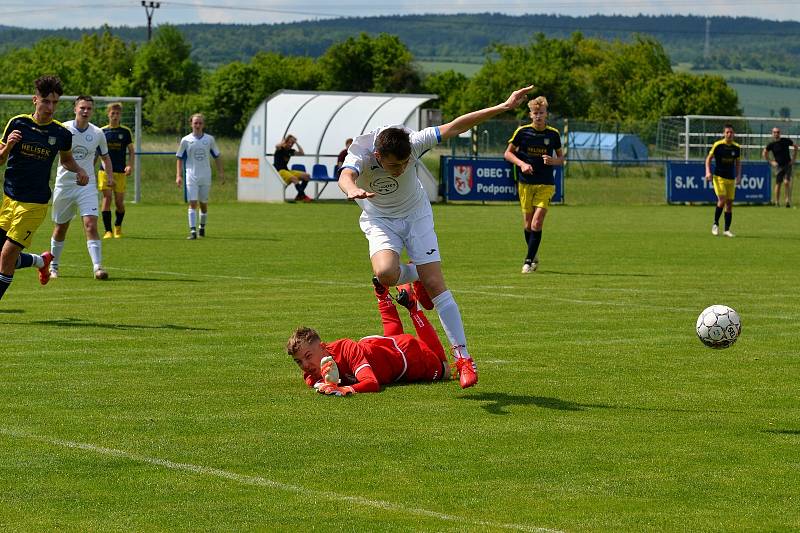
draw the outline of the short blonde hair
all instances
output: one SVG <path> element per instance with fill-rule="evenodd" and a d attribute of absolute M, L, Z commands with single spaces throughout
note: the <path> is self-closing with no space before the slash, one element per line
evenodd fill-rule
<path fill-rule="evenodd" d="M 203 114 L 201 113 L 196 113 L 190 116 L 190 124 L 195 118 L 199 118 L 204 122 L 205 122 L 205 118 Z"/>
<path fill-rule="evenodd" d="M 541 107 L 548 108 L 549 106 L 548 102 L 545 96 L 537 96 L 537 97 L 529 101 L 528 104 L 529 109 L 532 111 L 536 108 Z"/>
<path fill-rule="evenodd" d="M 118 110 L 121 112 L 123 107 L 121 102 L 110 102 L 112 103 L 108 103 L 106 107 L 106 111 L 107 113 L 113 110 Z"/>
<path fill-rule="evenodd" d="M 293 333 L 287 341 L 286 350 L 289 355 L 296 355 L 297 352 L 304 343 L 312 344 L 321 340 L 318 333 L 314 329 L 307 327 L 298 327 Z"/>

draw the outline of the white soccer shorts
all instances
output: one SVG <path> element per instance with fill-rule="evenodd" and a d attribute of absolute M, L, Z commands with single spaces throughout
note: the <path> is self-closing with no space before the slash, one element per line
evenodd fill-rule
<path fill-rule="evenodd" d="M 85 186 L 78 186 L 62 188 L 58 187 L 54 189 L 53 199 L 51 212 L 53 221 L 57 224 L 63 224 L 71 221 L 77 213 L 81 216 L 92 216 L 97 217 L 99 213 L 98 206 L 98 194 L 96 184 L 89 184 Z"/>
<path fill-rule="evenodd" d="M 186 181 L 187 199 L 190 201 L 198 201 L 204 203 L 208 203 L 211 183 L 210 180 L 202 180 L 190 179 Z"/>
<path fill-rule="evenodd" d="M 433 216 L 429 209 L 426 213 L 417 213 L 401 218 L 373 217 L 362 213 L 359 222 L 362 230 L 369 243 L 369 253 L 371 258 L 375 253 L 384 250 L 391 250 L 400 255 L 404 247 L 410 259 L 418 265 L 441 261 L 438 241 L 434 228 Z"/>

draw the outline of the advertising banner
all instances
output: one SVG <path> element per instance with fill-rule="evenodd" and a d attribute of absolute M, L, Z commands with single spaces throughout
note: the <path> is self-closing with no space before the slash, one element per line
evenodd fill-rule
<path fill-rule="evenodd" d="M 442 158 L 442 165 L 445 187 L 445 197 L 447 201 L 480 201 L 484 202 L 499 201 L 519 201 L 512 166 L 502 158 L 456 158 L 447 156 Z M 553 166 L 556 191 L 550 202 L 554 204 L 563 203 L 564 199 L 563 174 L 561 166 Z"/>
<path fill-rule="evenodd" d="M 705 180 L 705 162 L 666 162 L 666 191 L 668 203 L 717 203 L 712 182 Z M 771 168 L 767 162 L 742 162 L 742 182 L 736 187 L 735 203 L 742 203 L 765 204 L 771 202 Z"/>

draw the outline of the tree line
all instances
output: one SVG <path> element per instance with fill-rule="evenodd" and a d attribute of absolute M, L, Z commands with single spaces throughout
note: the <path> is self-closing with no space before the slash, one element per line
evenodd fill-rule
<path fill-rule="evenodd" d="M 60 75 L 69 94 L 143 96 L 146 127 L 149 132 L 185 132 L 185 118 L 195 112 L 205 113 L 209 130 L 219 135 L 240 136 L 252 112 L 266 97 L 280 89 L 412 93 L 424 92 L 440 95 L 431 105 L 442 109 L 445 119 L 505 100 L 511 89 L 534 82 L 537 94 L 547 95 L 552 113 L 558 116 L 619 123 L 656 122 L 663 115 L 702 114 L 728 115 L 740 114 L 737 95 L 721 77 L 673 72 L 669 58 L 662 45 L 652 37 L 637 36 L 630 42 L 600 40 L 576 33 L 567 38 L 550 38 L 540 33 L 519 45 L 497 44 L 490 47 L 480 70 L 472 79 L 452 70 L 426 75 L 417 67 L 413 53 L 396 35 L 388 34 L 351 36 L 328 47 L 320 57 L 286 55 L 275 52 L 257 52 L 249 61 L 235 61 L 207 70 L 192 58 L 190 43 L 175 26 L 160 26 L 149 43 L 128 43 L 107 29 L 101 34 L 84 34 L 77 42 L 58 37 L 48 37 L 27 48 L 17 48 L 0 56 L 0 93 L 30 93 L 33 78 L 44 73 Z M 525 118 L 526 109 L 518 109 L 516 118 Z"/>

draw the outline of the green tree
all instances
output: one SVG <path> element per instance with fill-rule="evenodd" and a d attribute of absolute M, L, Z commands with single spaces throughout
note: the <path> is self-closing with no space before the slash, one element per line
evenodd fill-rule
<path fill-rule="evenodd" d="M 423 81 L 423 91 L 428 93 L 437 94 L 439 97 L 436 103 L 442 111 L 444 121 L 448 121 L 458 116 L 461 108 L 461 98 L 469 83 L 469 79 L 463 74 L 455 71 L 451 69 L 446 71 L 427 75 Z"/>
<path fill-rule="evenodd" d="M 740 115 L 738 96 L 734 89 L 730 88 L 722 77 L 706 75 L 699 76 L 685 73 L 674 73 L 651 79 L 644 85 L 626 95 L 624 105 L 628 112 L 628 117 L 656 121 L 662 116 L 669 116 L 693 114 L 722 115 Z"/>
<path fill-rule="evenodd" d="M 343 42 L 330 46 L 320 59 L 319 63 L 323 76 L 320 88 L 326 90 L 334 90 L 364 92 L 414 92 L 420 89 L 420 76 L 413 64 L 413 57 L 409 50 L 396 36 L 383 33 L 374 38 L 362 32 L 358 38 L 350 37 Z"/>
<path fill-rule="evenodd" d="M 142 46 L 136 53 L 130 85 L 130 90 L 137 95 L 146 96 L 157 93 L 162 94 L 167 93 L 186 94 L 198 92 L 200 88 L 201 69 L 198 64 L 190 58 L 190 46 L 185 40 L 183 36 L 174 26 L 164 25 L 158 28 L 151 41 Z"/>

